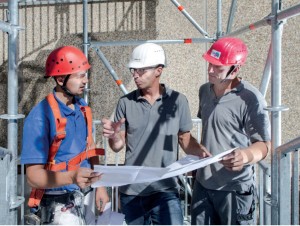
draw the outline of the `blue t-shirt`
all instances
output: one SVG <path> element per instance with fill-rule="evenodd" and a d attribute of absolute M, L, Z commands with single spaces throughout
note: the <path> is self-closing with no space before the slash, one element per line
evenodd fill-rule
<path fill-rule="evenodd" d="M 44 99 L 31 110 L 25 121 L 23 131 L 23 137 L 21 159 L 21 164 L 46 164 L 47 162 L 49 149 L 56 133 L 54 118 L 52 111 L 46 99 Z M 61 117 L 67 118 L 67 123 L 65 128 L 66 136 L 63 140 L 55 157 L 55 162 L 58 163 L 67 161 L 85 150 L 86 146 L 87 131 L 87 127 L 85 119 L 79 107 L 87 105 L 82 98 L 75 97 L 75 111 L 68 107 L 57 98 L 54 91 L 54 96 L 57 101 L 61 113 Z M 52 190 L 64 190 L 71 191 L 79 188 L 76 184 L 52 189 L 47 189 L 47 191 Z M 81 167 L 90 167 L 89 161 L 85 160 L 81 163 Z"/>

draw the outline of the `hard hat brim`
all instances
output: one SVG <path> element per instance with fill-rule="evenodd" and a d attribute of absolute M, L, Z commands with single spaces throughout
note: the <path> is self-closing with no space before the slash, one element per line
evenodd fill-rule
<path fill-rule="evenodd" d="M 131 62 L 126 66 L 129 68 L 134 68 L 138 69 L 138 68 L 153 67 L 160 65 L 158 64 L 152 65 L 148 65 L 146 66 L 143 64 L 139 62 Z M 162 63 L 161 65 L 163 65 Z M 164 66 L 165 68 L 165 65 Z"/>
<path fill-rule="evenodd" d="M 130 68 L 143 68 L 144 67 L 142 63 L 138 62 L 132 62 L 128 63 L 127 67 Z"/>
<path fill-rule="evenodd" d="M 90 69 L 91 67 L 92 66 L 88 63 L 83 67 L 82 68 L 75 70 L 77 71 L 70 70 L 66 70 L 62 73 L 63 72 L 58 72 L 54 70 L 50 70 L 46 76 L 49 77 L 64 76 L 71 74 L 76 73 L 79 71 L 86 71 Z"/>

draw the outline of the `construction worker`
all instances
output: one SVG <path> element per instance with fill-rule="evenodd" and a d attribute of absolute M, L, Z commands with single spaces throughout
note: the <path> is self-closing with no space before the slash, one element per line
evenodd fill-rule
<path fill-rule="evenodd" d="M 252 85 L 238 77 L 242 65 L 245 63 L 248 52 L 246 45 L 238 38 L 226 37 L 218 39 L 202 57 L 208 62 L 208 76 L 209 82 L 201 86 L 199 92 L 199 107 L 198 116 L 202 121 L 202 143 L 213 156 L 226 150 L 237 148 L 231 153 L 223 157 L 221 161 L 197 170 L 196 179 L 193 190 L 191 209 L 192 224 L 224 224 L 236 225 L 241 224 L 256 224 L 255 209 L 255 179 L 254 164 L 266 157 L 270 148 L 270 125 L 267 112 L 264 108 L 266 107 L 266 102 L 260 92 Z"/>
<path fill-rule="evenodd" d="M 86 57 L 81 50 L 72 46 L 63 46 L 52 51 L 48 57 L 46 63 L 46 77 L 53 77 L 56 83 L 53 93 L 50 94 L 36 106 L 32 109 L 25 121 L 23 132 L 23 143 L 21 157 L 21 163 L 26 165 L 26 174 L 28 183 L 33 189 L 30 196 L 28 204 L 35 216 L 32 213 L 28 215 L 28 223 L 53 224 L 85 224 L 84 213 L 84 200 L 87 196 L 92 194 L 90 185 L 94 182 L 100 179 L 100 175 L 93 172 L 92 167 L 95 164 L 99 164 L 99 159 L 96 155 L 103 154 L 101 149 L 95 149 L 95 145 L 91 133 L 92 129 L 91 124 L 92 118 L 90 109 L 82 98 L 77 97 L 83 93 L 88 80 L 86 73 L 90 66 Z M 102 211 L 109 198 L 105 187 L 99 187 L 95 193 L 96 205 L 99 211 Z"/>
<path fill-rule="evenodd" d="M 166 167 L 177 160 L 178 152 L 178 142 L 186 153 L 204 157 L 210 155 L 197 142 L 195 138 L 191 136 L 192 123 L 189 106 L 186 97 L 182 94 L 169 88 L 159 81 L 166 63 L 165 53 L 162 47 L 153 43 L 147 43 L 137 46 L 133 51 L 128 66 L 138 89 L 120 98 L 116 110 L 114 122 L 107 119 L 102 120 L 104 137 L 109 138 L 109 144 L 113 151 L 118 152 L 126 145 L 125 165 L 160 167 Z M 127 224 L 136 225 L 151 224 L 170 225 L 174 224 L 183 225 L 183 216 L 179 196 L 179 187 L 176 178 L 169 178 L 159 181 L 127 185 L 119 187 L 121 208 Z"/>

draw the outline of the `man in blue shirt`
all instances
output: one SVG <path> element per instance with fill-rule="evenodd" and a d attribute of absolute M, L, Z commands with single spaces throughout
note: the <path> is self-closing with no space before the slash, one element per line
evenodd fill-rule
<path fill-rule="evenodd" d="M 92 166 L 99 163 L 99 158 L 94 154 L 88 159 L 79 157 L 82 153 L 86 157 L 86 152 L 92 153 L 95 149 L 95 145 L 92 139 L 88 139 L 91 135 L 88 131 L 88 126 L 86 114 L 82 109 L 87 105 L 82 98 L 77 97 L 82 94 L 88 81 L 86 73 L 90 66 L 84 54 L 78 48 L 71 46 L 63 46 L 51 52 L 47 59 L 46 66 L 46 77 L 53 77 L 56 83 L 56 86 L 50 95 L 56 107 L 51 105 L 48 99 L 43 100 L 31 110 L 25 121 L 23 132 L 23 144 L 21 156 L 21 163 L 26 165 L 26 170 L 27 180 L 30 186 L 36 190 L 44 192 L 44 195 L 38 197 L 32 200 L 38 200 L 37 204 L 29 202 L 29 206 L 38 214 L 41 219 L 41 224 L 85 224 L 83 202 L 85 193 L 82 191 L 88 191 L 92 183 L 100 179 L 100 175 L 93 173 Z M 101 187 L 96 190 L 96 205 L 100 212 L 109 200 L 105 187 Z M 54 156 L 54 161 L 48 159 L 54 154 L 49 154 L 56 144 L 58 149 Z M 58 130 L 58 125 L 62 125 L 66 118 L 63 132 Z M 60 143 L 56 139 L 60 136 L 65 136 Z M 57 119 L 56 110 L 60 113 L 61 118 Z M 71 165 L 72 161 L 76 163 Z"/>

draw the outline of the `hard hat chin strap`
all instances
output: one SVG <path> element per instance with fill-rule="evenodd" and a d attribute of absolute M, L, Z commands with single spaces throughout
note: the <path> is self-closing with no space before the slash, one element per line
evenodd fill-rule
<path fill-rule="evenodd" d="M 237 65 L 232 65 L 227 73 L 226 77 L 224 78 L 226 78 L 239 66 Z"/>
<path fill-rule="evenodd" d="M 221 83 L 225 82 L 227 79 L 227 77 L 233 73 L 235 69 L 239 67 L 239 65 L 232 65 L 228 71 L 225 78 L 219 82 Z"/>
<path fill-rule="evenodd" d="M 66 94 L 71 97 L 72 97 L 76 96 L 70 92 L 67 88 L 66 85 L 69 79 L 70 75 L 70 74 L 66 76 L 64 80 L 63 85 L 61 87 Z"/>

